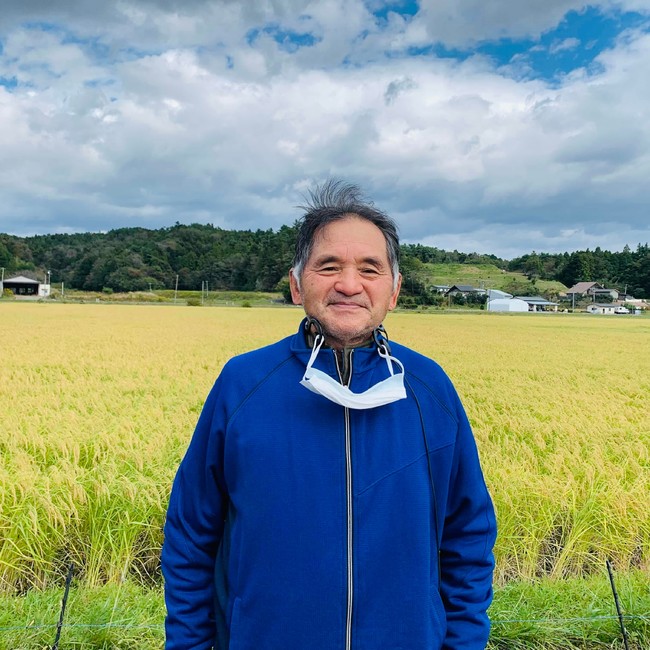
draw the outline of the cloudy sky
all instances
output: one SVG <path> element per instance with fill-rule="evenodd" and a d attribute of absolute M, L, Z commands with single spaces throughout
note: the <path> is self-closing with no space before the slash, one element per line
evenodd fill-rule
<path fill-rule="evenodd" d="M 272 0 L 106 0 L 5 0 L 0 15 L 0 231 L 18 235 L 107 230 L 127 226 L 156 228 L 195 221 L 231 229 L 275 228 L 294 222 L 305 190 L 332 175 L 359 183 L 376 203 L 397 219 L 403 240 L 467 252 L 493 253 L 508 259 L 531 251 L 558 252 L 597 247 L 614 250 L 650 241 L 650 0 L 598 0 L 588 5 L 579 0 Z"/>

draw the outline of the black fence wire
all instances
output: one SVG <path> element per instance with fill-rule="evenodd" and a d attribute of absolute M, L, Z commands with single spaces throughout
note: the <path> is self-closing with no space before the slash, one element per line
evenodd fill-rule
<path fill-rule="evenodd" d="M 491 623 L 493 628 L 499 628 L 524 625 L 541 627 L 543 629 L 556 629 L 561 625 L 581 623 L 587 624 L 599 622 L 618 622 L 625 650 L 629 650 L 629 638 L 625 623 L 632 622 L 650 623 L 650 612 L 643 614 L 624 614 L 621 606 L 616 587 L 612 565 L 608 560 L 606 565 L 616 611 L 616 615 L 597 615 L 578 617 L 550 617 L 530 618 L 492 619 Z M 43 632 L 53 628 L 57 631 L 51 650 L 58 650 L 63 629 L 113 630 L 154 631 L 160 632 L 161 639 L 164 633 L 164 623 L 150 624 L 143 624 L 123 623 L 116 621 L 100 623 L 65 623 L 64 619 L 74 568 L 71 563 L 68 569 L 58 622 L 50 624 L 46 623 L 27 625 L 20 625 L 0 626 L 0 632 Z"/>
<path fill-rule="evenodd" d="M 65 630 L 116 630 L 149 632 L 154 634 L 162 640 L 164 636 L 164 623 L 154 624 L 138 624 L 114 622 L 98 623 L 59 623 L 5 626 L 0 626 L 0 635 L 4 632 L 45 633 L 49 630 L 56 630 L 57 637 L 51 650 L 57 650 L 59 641 L 62 637 L 65 642 Z M 581 623 L 588 624 L 621 621 L 630 623 L 635 622 L 650 624 L 650 612 L 644 615 L 624 614 L 620 617 L 616 615 L 589 616 L 581 617 L 531 618 L 492 620 L 492 627 L 495 632 L 502 632 L 504 627 L 526 625 L 551 630 L 561 625 Z M 629 650 L 627 632 L 624 638 L 624 647 Z"/>
<path fill-rule="evenodd" d="M 491 620 L 492 627 L 503 625 L 532 623 L 551 627 L 551 624 L 559 624 L 581 622 L 604 621 L 619 621 L 619 615 L 603 615 L 590 617 L 544 618 L 518 619 Z M 164 624 L 152 624 L 148 625 L 112 622 L 105 623 L 66 623 L 61 627 L 69 629 L 108 629 L 157 630 L 164 630 Z M 0 626 L 0 631 L 20 631 L 41 630 L 53 628 L 58 628 L 58 624 L 54 623 L 8 626 Z M 643 615 L 622 614 L 622 618 L 626 621 L 637 621 L 650 622 L 650 613 Z"/>

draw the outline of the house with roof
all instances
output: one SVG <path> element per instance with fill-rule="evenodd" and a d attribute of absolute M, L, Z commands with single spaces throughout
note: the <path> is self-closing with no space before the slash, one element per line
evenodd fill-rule
<path fill-rule="evenodd" d="M 593 291 L 596 289 L 604 289 L 603 285 L 597 282 L 579 282 L 565 292 L 568 297 L 576 296 L 576 298 L 581 297 L 591 296 Z"/>
<path fill-rule="evenodd" d="M 606 298 L 609 298 L 614 301 L 619 299 L 619 292 L 615 289 L 606 288 L 598 289 L 597 288 L 593 290 L 592 294 L 595 300 Z"/>
<path fill-rule="evenodd" d="M 615 314 L 616 312 L 617 306 L 610 303 L 599 304 L 597 303 L 593 303 L 588 305 L 586 309 L 587 312 L 593 314 Z"/>
<path fill-rule="evenodd" d="M 619 293 L 617 290 L 605 287 L 601 284 L 597 282 L 579 282 L 566 292 L 567 297 L 571 298 L 586 297 L 592 297 L 595 301 L 599 298 L 604 299 L 619 300 Z"/>
<path fill-rule="evenodd" d="M 446 291 L 445 296 L 451 296 L 462 295 L 466 297 L 473 294 L 478 295 L 485 295 L 487 290 L 476 288 L 470 285 L 453 285 Z"/>

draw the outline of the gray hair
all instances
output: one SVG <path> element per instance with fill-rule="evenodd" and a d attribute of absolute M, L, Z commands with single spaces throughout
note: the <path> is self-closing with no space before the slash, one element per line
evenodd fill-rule
<path fill-rule="evenodd" d="M 399 239 L 395 222 L 384 212 L 376 208 L 372 202 L 366 200 L 361 190 L 357 185 L 334 179 L 331 179 L 308 192 L 307 203 L 299 207 L 305 211 L 298 223 L 299 227 L 293 264 L 293 274 L 299 288 L 302 273 L 311 253 L 316 235 L 324 227 L 334 221 L 340 220 L 352 215 L 371 222 L 381 231 L 386 241 L 387 256 L 392 272 L 394 290 L 397 286 L 399 274 Z"/>

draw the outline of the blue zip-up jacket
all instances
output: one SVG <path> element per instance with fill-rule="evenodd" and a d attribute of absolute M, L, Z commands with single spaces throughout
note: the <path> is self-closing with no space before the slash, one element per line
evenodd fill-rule
<path fill-rule="evenodd" d="M 211 391 L 173 485 L 166 522 L 162 559 L 167 609 L 167 650 L 414 650 L 479 650 L 485 647 L 490 630 L 486 610 L 491 602 L 495 519 L 468 420 L 450 380 L 434 361 L 392 342 L 392 354 L 404 364 L 407 398 L 372 410 L 348 410 L 299 385 L 310 354 L 302 329 L 295 335 L 265 348 L 235 357 L 227 363 Z M 358 394 L 388 376 L 386 363 L 372 346 L 352 350 L 350 388 Z M 322 349 L 314 366 L 338 378 L 334 352 Z"/>

